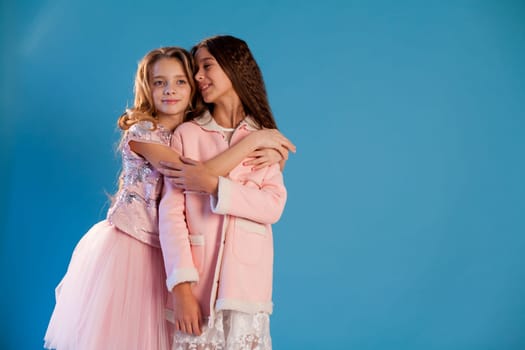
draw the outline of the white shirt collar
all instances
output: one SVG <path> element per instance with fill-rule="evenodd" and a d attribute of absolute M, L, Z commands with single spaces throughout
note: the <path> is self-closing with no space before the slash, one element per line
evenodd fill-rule
<path fill-rule="evenodd" d="M 206 111 L 200 116 L 192 120 L 199 125 L 199 126 L 208 131 L 213 131 L 222 132 L 221 128 L 214 119 L 209 111 Z M 250 116 L 246 116 L 239 124 L 235 129 L 238 129 L 245 126 L 247 130 L 255 131 L 260 129 L 254 119 Z"/>

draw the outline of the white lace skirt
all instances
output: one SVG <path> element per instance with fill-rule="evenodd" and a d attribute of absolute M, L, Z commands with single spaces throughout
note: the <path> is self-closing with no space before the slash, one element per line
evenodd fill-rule
<path fill-rule="evenodd" d="M 271 350 L 271 344 L 269 315 L 265 313 L 250 314 L 231 310 L 222 310 L 217 313 L 213 327 L 203 326 L 203 333 L 199 336 L 191 335 L 177 331 L 174 335 L 174 341 L 172 350 Z"/>

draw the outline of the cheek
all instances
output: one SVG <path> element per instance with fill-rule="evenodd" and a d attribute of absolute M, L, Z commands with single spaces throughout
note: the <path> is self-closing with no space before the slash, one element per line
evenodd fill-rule
<path fill-rule="evenodd" d="M 159 94 L 159 89 L 157 88 L 153 88 L 152 90 L 151 88 L 151 93 L 153 98 L 155 99 L 160 98 L 158 97 L 162 94 L 160 92 Z"/>
<path fill-rule="evenodd" d="M 151 95 L 152 93 L 152 98 L 154 106 L 157 108 L 158 108 L 163 105 L 162 104 L 160 101 L 162 97 L 162 93 L 159 93 L 158 90 L 152 90 Z"/>
<path fill-rule="evenodd" d="M 189 98 L 191 97 L 192 93 L 191 87 L 189 85 L 185 90 L 185 95 Z"/>

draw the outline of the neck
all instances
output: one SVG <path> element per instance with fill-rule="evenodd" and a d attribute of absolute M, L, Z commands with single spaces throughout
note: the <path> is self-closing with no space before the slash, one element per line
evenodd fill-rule
<path fill-rule="evenodd" d="M 233 98 L 227 99 L 222 100 L 214 103 L 213 113 L 213 117 L 218 124 L 224 127 L 229 128 L 235 128 L 245 117 L 245 112 L 239 97 L 235 95 Z"/>
<path fill-rule="evenodd" d="M 167 116 L 161 115 L 159 116 L 158 117 L 158 122 L 165 128 L 171 131 L 173 131 L 177 126 L 181 124 L 183 120 L 183 116 L 181 115 L 173 116 Z"/>

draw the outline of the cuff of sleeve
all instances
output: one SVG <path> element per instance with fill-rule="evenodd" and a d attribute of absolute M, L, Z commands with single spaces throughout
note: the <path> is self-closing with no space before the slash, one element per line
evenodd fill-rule
<path fill-rule="evenodd" d="M 181 269 L 176 269 L 167 277 L 166 284 L 169 291 L 170 291 L 178 284 L 185 282 L 198 282 L 199 278 L 197 270 L 194 268 L 179 268 Z"/>
<path fill-rule="evenodd" d="M 230 207 L 231 199 L 232 188 L 232 184 L 231 180 L 223 177 L 219 177 L 219 181 L 218 185 L 217 196 L 211 196 L 210 201 L 212 212 L 216 214 L 227 214 Z"/>

